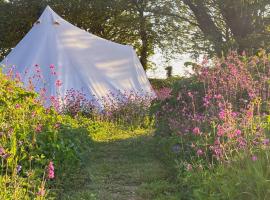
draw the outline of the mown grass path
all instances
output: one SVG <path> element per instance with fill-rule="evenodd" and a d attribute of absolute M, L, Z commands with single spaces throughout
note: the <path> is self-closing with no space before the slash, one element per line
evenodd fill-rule
<path fill-rule="evenodd" d="M 93 199 L 102 200 L 132 200 L 155 199 L 165 200 L 170 199 L 178 199 L 172 196 L 176 190 L 175 185 L 169 183 L 170 177 L 170 172 L 157 157 L 156 139 L 150 135 L 145 135 L 141 136 L 135 136 L 123 139 L 116 139 L 105 141 L 100 141 L 95 143 L 88 162 L 87 169 L 90 175 L 89 182 L 76 192 L 75 191 L 65 194 L 66 198 L 64 199 L 82 199 L 89 200 Z"/>

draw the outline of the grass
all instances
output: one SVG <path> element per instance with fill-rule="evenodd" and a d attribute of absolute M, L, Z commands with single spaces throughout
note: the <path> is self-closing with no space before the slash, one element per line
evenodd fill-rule
<path fill-rule="evenodd" d="M 62 199 L 69 200 L 132 200 L 142 200 L 146 199 L 157 200 L 178 199 L 176 193 L 176 188 L 175 184 L 171 184 L 173 177 L 170 170 L 160 161 L 157 155 L 158 151 L 156 138 L 152 136 L 151 131 L 142 130 L 136 131 L 122 131 L 112 134 L 112 131 L 107 130 L 106 132 L 100 133 L 98 131 L 92 135 L 94 141 L 92 151 L 89 155 L 89 159 L 86 167 L 89 173 L 89 182 L 76 191 L 71 189 L 62 196 Z"/>

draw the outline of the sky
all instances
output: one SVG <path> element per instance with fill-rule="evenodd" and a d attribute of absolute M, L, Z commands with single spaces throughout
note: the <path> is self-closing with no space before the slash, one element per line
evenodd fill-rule
<path fill-rule="evenodd" d="M 175 59 L 174 59 L 169 62 L 167 62 L 163 59 L 161 54 L 157 53 L 151 59 L 151 61 L 155 63 L 156 67 L 153 69 L 149 69 L 147 72 L 148 77 L 151 78 L 166 78 L 166 72 L 165 68 L 169 66 L 172 66 L 173 68 L 173 75 L 176 76 L 184 76 L 191 72 L 192 71 L 191 69 L 184 66 L 184 63 L 188 61 L 194 61 L 189 54 L 185 54 L 177 56 L 179 58 Z"/>

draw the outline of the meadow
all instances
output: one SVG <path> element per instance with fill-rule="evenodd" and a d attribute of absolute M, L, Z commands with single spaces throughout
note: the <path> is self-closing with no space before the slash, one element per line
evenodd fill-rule
<path fill-rule="evenodd" d="M 270 126 L 269 105 L 270 93 L 269 89 L 270 55 L 262 50 L 256 55 L 251 57 L 244 54 L 230 53 L 227 57 L 209 60 L 205 57 L 202 63 L 194 64 L 194 74 L 190 77 L 173 78 L 165 80 L 152 80 L 152 85 L 156 92 L 157 98 L 147 97 L 142 98 L 135 94 L 124 94 L 125 100 L 113 101 L 108 99 L 101 113 L 94 103 L 84 98 L 83 94 L 70 90 L 65 99 L 65 107 L 55 103 L 50 107 L 44 107 L 44 95 L 33 92 L 34 87 L 24 87 L 17 74 L 0 75 L 0 155 L 1 159 L 0 170 L 0 199 L 132 199 L 154 199 L 158 200 L 177 199 L 267 199 L 270 192 L 269 180 L 270 176 L 269 163 L 269 130 Z M 58 80 L 58 86 L 62 87 Z"/>

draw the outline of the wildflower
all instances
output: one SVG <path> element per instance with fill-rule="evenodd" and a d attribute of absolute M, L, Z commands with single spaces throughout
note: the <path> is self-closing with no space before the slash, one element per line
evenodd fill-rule
<path fill-rule="evenodd" d="M 52 64 L 48 67 L 50 67 L 50 69 L 54 69 L 56 67 Z"/>
<path fill-rule="evenodd" d="M 60 127 L 60 123 L 56 123 L 54 127 L 55 129 L 59 129 Z"/>
<path fill-rule="evenodd" d="M 157 99 L 163 101 L 170 98 L 171 96 L 172 89 L 170 88 L 163 88 L 161 89 L 157 91 L 156 90 Z"/>
<path fill-rule="evenodd" d="M 235 134 L 238 136 L 241 135 L 241 130 L 237 129 L 239 130 L 236 130 Z"/>
<path fill-rule="evenodd" d="M 262 145 L 268 145 L 270 141 L 267 137 L 267 139 L 264 139 L 262 143 L 264 144 Z"/>
<path fill-rule="evenodd" d="M 32 112 L 31 116 L 32 116 L 33 119 L 36 115 L 36 112 L 34 112 L 36 111 Z"/>
<path fill-rule="evenodd" d="M 251 159 L 253 160 L 251 161 L 257 161 L 258 160 L 257 156 L 253 155 Z"/>
<path fill-rule="evenodd" d="M 2 147 L 0 147 L 0 156 L 3 156 L 5 153 L 5 149 Z"/>
<path fill-rule="evenodd" d="M 21 164 L 20 166 L 19 164 L 16 168 L 16 172 L 19 173 L 20 173 L 20 172 L 22 168 Z"/>
<path fill-rule="evenodd" d="M 192 171 L 193 168 L 191 164 L 188 164 L 187 167 L 187 171 Z"/>
<path fill-rule="evenodd" d="M 201 135 L 201 131 L 200 131 L 199 127 L 195 127 L 193 130 L 193 133 L 196 135 Z"/>
<path fill-rule="evenodd" d="M 46 192 L 45 188 L 44 187 L 43 185 L 39 190 L 37 194 L 37 196 L 39 196 L 44 197 Z"/>
<path fill-rule="evenodd" d="M 16 104 L 15 107 L 17 109 L 21 108 L 21 105 L 20 104 Z"/>
<path fill-rule="evenodd" d="M 6 159 L 10 157 L 10 154 L 6 153 L 5 149 L 2 147 L 0 147 L 0 157 L 3 157 L 1 158 Z"/>
<path fill-rule="evenodd" d="M 214 98 L 218 99 L 222 99 L 222 95 L 220 94 L 216 95 L 214 95 Z"/>
<path fill-rule="evenodd" d="M 35 129 L 35 132 L 40 133 L 42 130 L 42 125 L 38 124 Z"/>
<path fill-rule="evenodd" d="M 205 97 L 203 98 L 204 104 L 203 105 L 207 107 L 210 105 L 210 102 L 207 97 Z"/>
<path fill-rule="evenodd" d="M 233 118 L 237 117 L 237 113 L 236 112 L 232 112 L 231 116 L 232 114 L 232 117 L 235 117 Z"/>
<path fill-rule="evenodd" d="M 221 110 L 219 114 L 219 118 L 222 120 L 224 120 L 226 115 L 225 111 L 223 110 Z"/>
<path fill-rule="evenodd" d="M 54 166 L 52 161 L 50 161 L 48 167 L 48 172 L 47 170 L 48 174 L 48 179 L 54 179 L 55 177 L 54 170 Z"/>
<path fill-rule="evenodd" d="M 203 151 L 200 149 L 197 150 L 197 155 L 200 156 L 204 155 L 203 154 Z"/>
<path fill-rule="evenodd" d="M 246 114 L 248 119 L 251 119 L 253 116 L 253 110 L 248 110 Z"/>
<path fill-rule="evenodd" d="M 62 86 L 62 82 L 60 80 L 56 80 L 55 84 L 56 84 L 57 87 L 61 87 Z"/>
<path fill-rule="evenodd" d="M 239 148 L 243 149 L 244 148 L 246 147 L 247 143 L 247 142 L 243 137 L 239 137 L 237 140 Z"/>
<path fill-rule="evenodd" d="M 220 137 L 224 135 L 225 133 L 225 131 L 223 127 L 219 125 L 218 124 L 217 131 L 217 135 Z"/>

